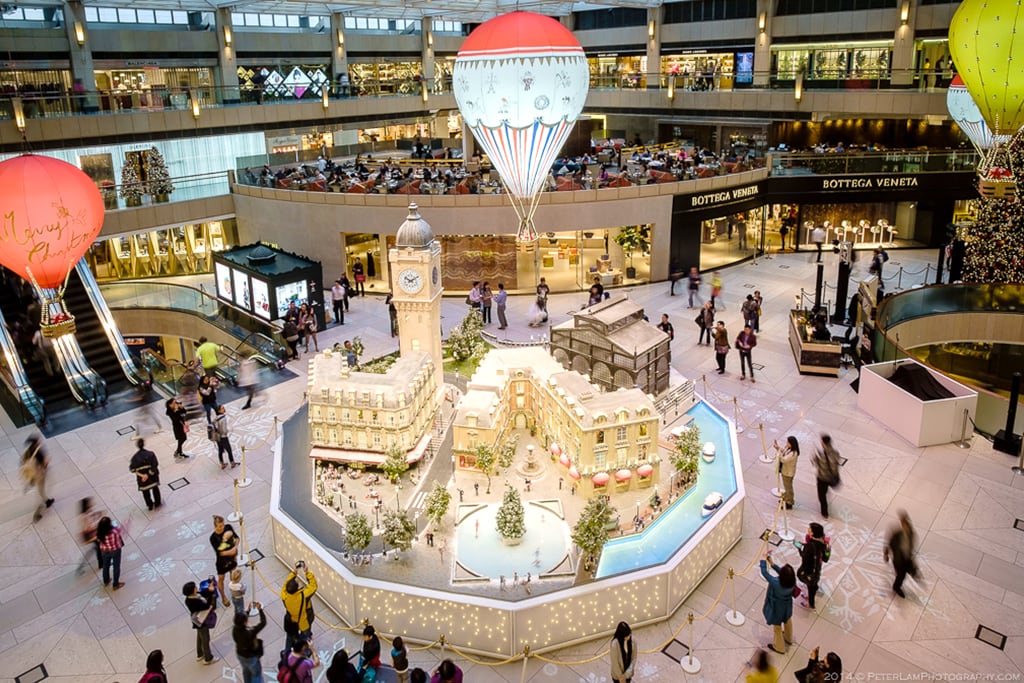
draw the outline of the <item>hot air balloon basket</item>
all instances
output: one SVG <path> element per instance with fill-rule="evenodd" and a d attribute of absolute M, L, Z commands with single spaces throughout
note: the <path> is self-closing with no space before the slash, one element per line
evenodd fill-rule
<path fill-rule="evenodd" d="M 76 330 L 76 322 L 74 316 L 65 313 L 63 316 L 51 321 L 43 321 L 40 326 L 43 336 L 49 338 L 57 338 L 69 334 L 74 334 Z"/>
<path fill-rule="evenodd" d="M 982 178 L 978 184 L 978 189 L 981 196 L 987 199 L 1016 199 L 1016 181 L 1012 178 L 1008 179 Z"/>

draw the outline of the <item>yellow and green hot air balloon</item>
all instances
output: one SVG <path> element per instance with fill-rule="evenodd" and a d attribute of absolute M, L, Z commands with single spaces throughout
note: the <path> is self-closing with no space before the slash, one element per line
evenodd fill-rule
<path fill-rule="evenodd" d="M 954 14 L 949 30 L 949 48 L 960 76 L 992 131 L 996 135 L 1014 135 L 1024 124 L 1024 3 L 1018 0 L 964 0 Z"/>

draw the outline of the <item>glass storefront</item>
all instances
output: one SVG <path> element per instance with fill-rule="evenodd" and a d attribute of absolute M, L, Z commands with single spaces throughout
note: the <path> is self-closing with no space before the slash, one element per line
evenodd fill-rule
<path fill-rule="evenodd" d="M 209 273 L 213 271 L 213 253 L 227 249 L 237 244 L 237 229 L 234 218 L 114 237 L 94 243 L 85 256 L 92 272 L 98 281 L 103 281 Z"/>
<path fill-rule="evenodd" d="M 732 90 L 738 81 L 742 80 L 749 84 L 752 80 L 752 52 L 744 53 L 740 63 L 745 67 L 742 74 L 737 73 L 737 54 L 732 52 L 706 53 L 695 53 L 662 55 L 661 60 L 662 87 L 667 87 L 669 77 L 675 79 L 675 88 L 679 90 Z"/>
<path fill-rule="evenodd" d="M 700 271 L 708 271 L 731 264 L 754 255 L 756 250 L 761 248 L 761 234 L 764 223 L 764 211 L 763 206 L 749 210 L 732 212 L 701 221 L 700 246 Z"/>
<path fill-rule="evenodd" d="M 101 60 L 96 62 L 95 87 L 100 93 L 99 109 L 109 111 L 133 109 L 161 109 L 172 106 L 178 109 L 186 108 L 189 91 L 195 91 L 198 97 L 215 102 L 213 66 L 172 66 L 164 64 L 133 65 L 129 63 L 105 62 Z"/>
<path fill-rule="evenodd" d="M 418 91 L 418 79 L 422 78 L 422 61 L 412 61 L 393 62 L 385 60 L 380 62 L 360 62 L 352 60 L 349 64 L 349 72 L 350 82 L 354 93 L 361 95 L 400 94 L 411 94 Z M 435 71 L 440 64 L 435 62 Z"/>
<path fill-rule="evenodd" d="M 344 233 L 343 238 L 343 246 L 346 256 L 347 272 L 351 284 L 355 285 L 353 266 L 358 263 L 362 266 L 365 279 L 364 286 L 366 290 L 389 291 L 386 262 L 387 254 L 382 252 L 380 235 L 367 233 Z M 324 273 L 325 279 L 333 282 L 340 274 Z"/>
<path fill-rule="evenodd" d="M 826 244 L 830 245 L 835 241 L 849 241 L 855 250 L 869 250 L 881 245 L 889 247 L 923 246 L 925 242 L 917 238 L 916 232 L 917 202 L 851 202 L 839 204 L 803 204 L 797 205 L 775 204 L 769 206 L 766 221 L 766 245 L 769 250 L 773 250 L 781 245 L 781 230 L 784 225 L 787 231 L 786 247 L 791 249 L 795 241 L 801 250 L 816 249 L 810 235 L 815 226 L 821 226 L 826 232 Z"/>
<path fill-rule="evenodd" d="M 953 76 L 953 63 L 949 52 L 948 39 L 943 38 L 939 39 L 923 39 L 915 42 L 916 66 L 916 81 L 920 89 L 943 88 L 947 87 Z"/>
<path fill-rule="evenodd" d="M 772 46 L 771 51 L 773 82 L 784 83 L 793 83 L 802 72 L 806 81 L 843 82 L 846 88 L 866 85 L 864 81 L 888 80 L 893 48 L 893 41 L 867 41 L 856 43 L 803 44 Z M 814 83 L 806 83 L 809 87 Z"/>
<path fill-rule="evenodd" d="M 630 55 L 621 55 L 614 53 L 604 53 L 588 57 L 588 61 L 590 73 L 590 88 L 647 88 L 647 58 L 644 54 Z"/>

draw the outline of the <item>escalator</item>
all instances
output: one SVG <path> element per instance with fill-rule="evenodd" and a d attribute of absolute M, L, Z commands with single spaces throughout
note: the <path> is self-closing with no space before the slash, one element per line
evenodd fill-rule
<path fill-rule="evenodd" d="M 73 400 L 69 386 L 62 373 L 58 372 L 51 376 L 46 373 L 42 363 L 30 356 L 30 340 L 21 338 L 19 331 L 27 320 L 27 308 L 26 299 L 19 297 L 14 288 L 21 285 L 21 277 L 4 268 L 4 282 L 0 282 L 0 312 L 3 322 L 11 332 L 14 361 L 21 365 L 28 384 L 47 406 Z"/>
<path fill-rule="evenodd" d="M 70 274 L 64 294 L 64 307 L 75 316 L 76 324 L 75 336 L 88 365 L 106 381 L 108 394 L 113 394 L 126 387 L 128 380 L 114 351 L 83 284 L 82 280 L 77 270 Z"/>

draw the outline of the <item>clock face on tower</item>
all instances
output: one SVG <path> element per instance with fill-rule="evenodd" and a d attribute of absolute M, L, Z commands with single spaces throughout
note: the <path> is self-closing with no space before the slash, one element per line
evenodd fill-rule
<path fill-rule="evenodd" d="M 421 274 L 417 271 L 413 269 L 405 269 L 399 273 L 398 279 L 398 283 L 402 290 L 410 294 L 414 294 L 420 291 L 423 286 L 423 280 Z"/>

